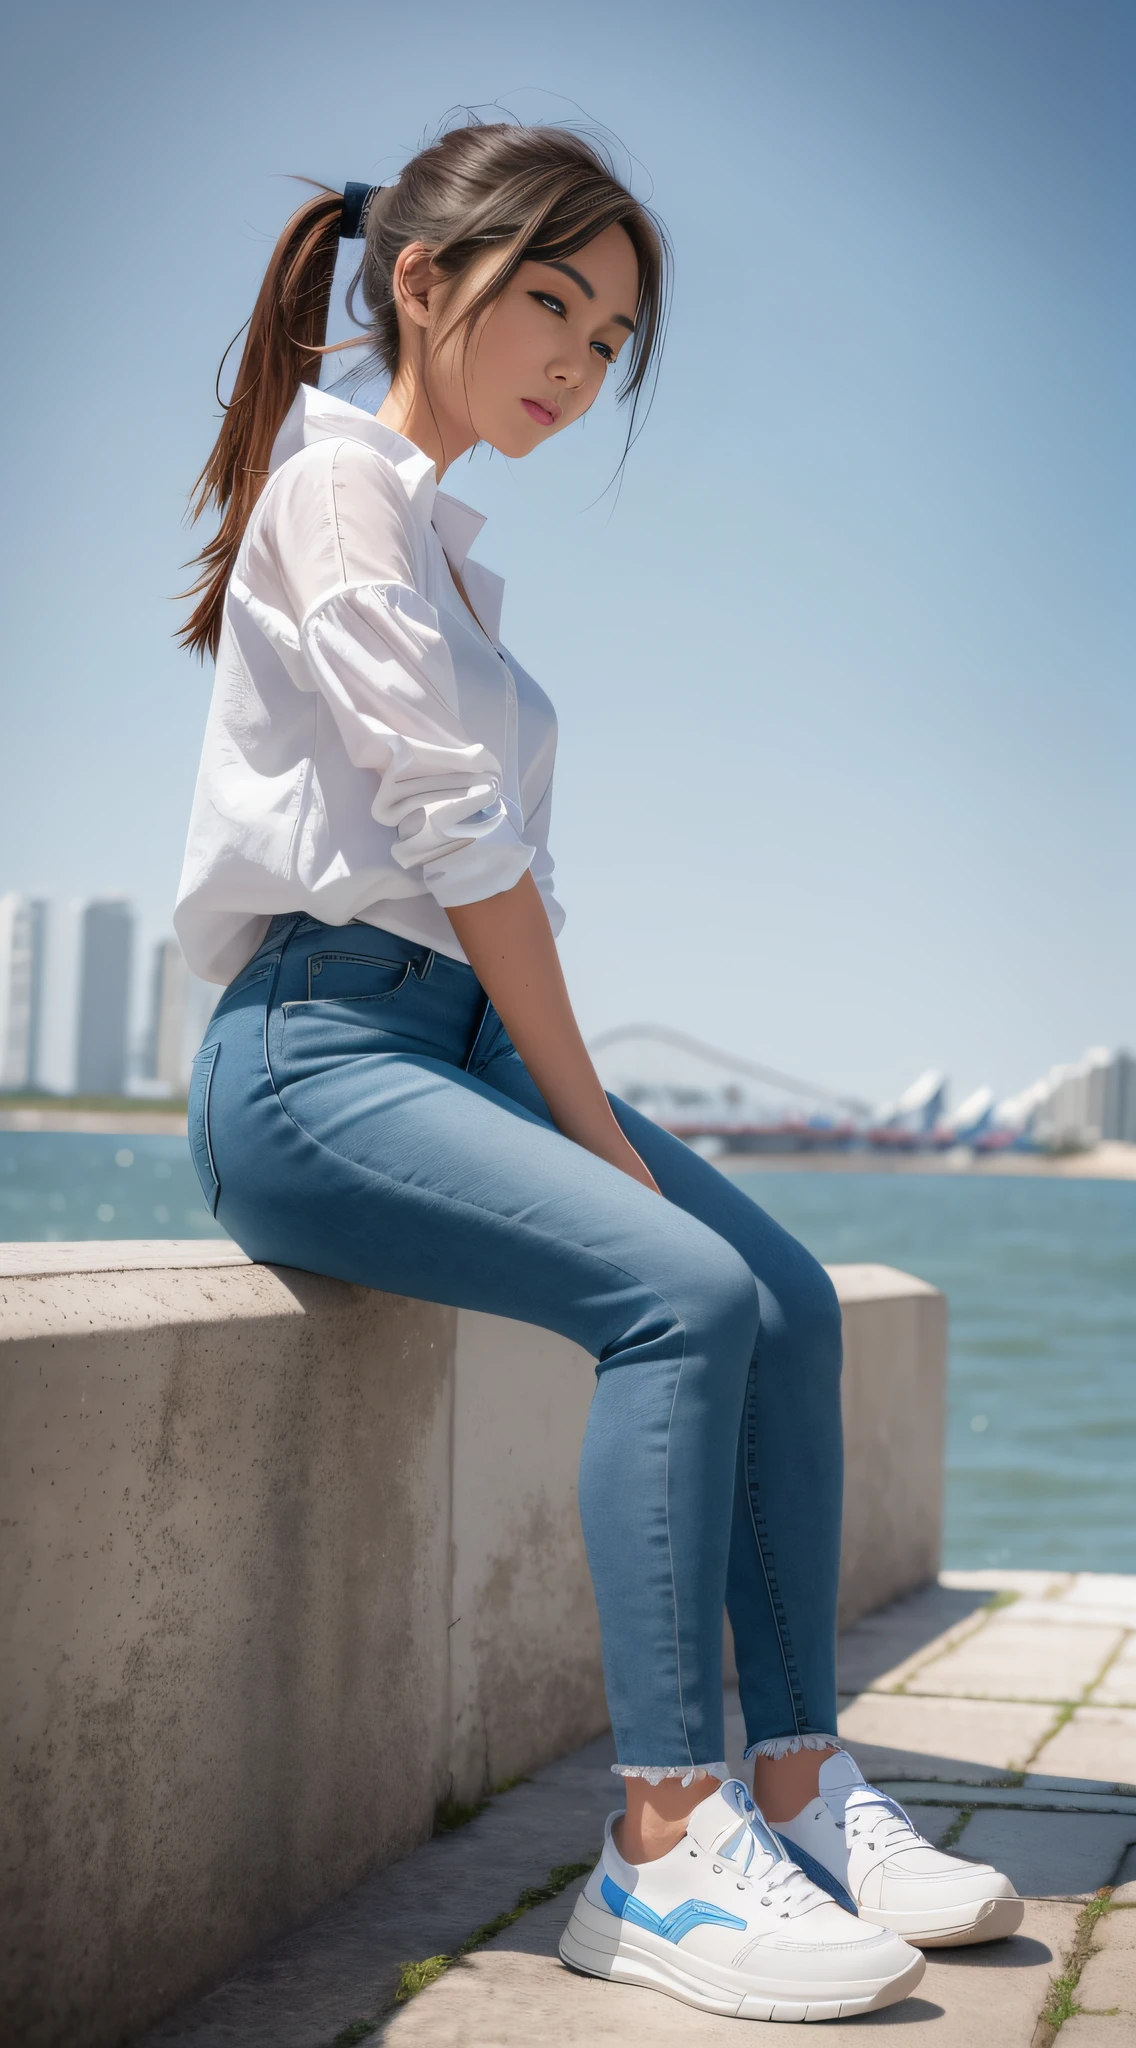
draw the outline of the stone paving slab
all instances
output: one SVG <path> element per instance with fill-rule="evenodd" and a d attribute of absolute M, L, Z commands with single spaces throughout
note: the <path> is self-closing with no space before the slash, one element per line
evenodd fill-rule
<path fill-rule="evenodd" d="M 1056 1719 L 1052 1706 L 1002 1701 L 983 1701 L 866 1693 L 842 1707 L 838 1727 L 868 1776 L 940 1778 L 948 1782 L 982 1781 L 991 1775 L 1022 1770 Z"/>
<path fill-rule="evenodd" d="M 1077 2014 L 1063 2026 L 1058 2037 L 1064 2048 L 1133 2048 L 1136 2043 L 1136 2029 L 1128 2015 L 1099 2015 Z"/>
<path fill-rule="evenodd" d="M 1112 1883 L 1136 1834 L 1136 1822 L 1131 1815 L 1041 1814 L 983 1808 L 976 1811 L 956 1846 L 956 1853 L 970 1860 L 988 1861 L 1006 1873 L 1022 1895 L 1088 1898 L 1101 1887 Z"/>
<path fill-rule="evenodd" d="M 1065 1627 L 1092 1625 L 1111 1627 L 1130 1632 L 1136 1625 L 1136 1618 L 1128 1606 L 1100 1599 L 1094 1603 L 1073 1604 L 1068 1597 L 1048 1599 L 1020 1599 L 1006 1610 L 1006 1618 L 1018 1624 L 1026 1622 Z"/>
<path fill-rule="evenodd" d="M 1019 1785 L 1011 1779 L 1007 1783 L 951 1784 L 939 1781 L 892 1780 L 877 1774 L 873 1782 L 898 1800 L 911 1813 L 913 1801 L 939 1809 L 951 1805 L 970 1808 L 987 1807 L 1043 1813 L 1064 1811 L 1091 1814 L 1123 1815 L 1136 1824 L 1136 1795 L 1119 1794 L 1093 1781 L 1050 1778 L 1042 1782 L 1033 1777 Z"/>
<path fill-rule="evenodd" d="M 1136 1708 L 1106 1707 L 1095 1703 L 1077 1708 L 1072 1716 L 1042 1748 L 1034 1760 L 1043 1771 L 1136 1787 Z"/>
<path fill-rule="evenodd" d="M 985 1591 L 988 1595 L 992 1592 L 1009 1592 L 1041 1598 L 1065 1592 L 1072 1586 L 1077 1574 L 1047 1570 L 1028 1570 L 984 1569 L 976 1571 L 944 1570 L 939 1575 L 938 1584 L 947 1588 Z M 1091 1579 L 1099 1575 L 1082 1575 Z"/>
<path fill-rule="evenodd" d="M 765 2034 L 770 2043 L 786 2041 L 784 2026 L 756 2021 L 744 2022 L 704 2013 L 648 1991 L 579 1977 L 560 1966 L 555 1950 L 566 1916 L 558 1900 L 530 1914 L 490 1948 L 468 1959 L 390 2017 L 376 2038 L 386 2048 L 530 2048 L 541 2040 L 562 2048 L 596 2048 L 640 2042 L 659 2048 L 737 2048 Z M 927 1972 L 914 1996 L 879 2014 L 826 2023 L 816 2038 L 825 2048 L 852 2048 L 883 2029 L 907 2028 L 940 2048 L 1029 2048 L 1050 1977 L 1073 1939 L 1076 1906 L 1032 1901 L 1020 1934 L 1011 1940 L 977 1948 L 929 1952 Z"/>
<path fill-rule="evenodd" d="M 1127 2019 L 1132 2038 L 1136 2039 L 1136 1900 L 1127 1904 L 1127 1895 L 1136 1891 L 1136 1886 L 1130 1885 L 1113 1894 L 1113 1910 L 1097 1921 L 1094 1938 L 1097 1949 L 1085 1966 L 1075 1995 L 1078 2004 L 1101 2013 L 1116 2006 Z"/>
<path fill-rule="evenodd" d="M 1082 1778 L 1053 1775 L 1031 1770 L 1021 1781 L 1024 1788 L 1037 1790 L 1056 1789 L 1087 1792 L 1097 1794 L 1102 1792 L 1102 1781 L 1097 1778 Z M 1043 1806 L 1047 1803 L 1040 1799 L 1039 1804 Z"/>
<path fill-rule="evenodd" d="M 995 1616 L 975 1633 L 925 1667 L 908 1682 L 907 1693 L 971 1698 L 994 1698 L 1060 1702 L 1078 1698 L 1095 1681 L 1107 1659 L 1114 1654 L 1123 1639 L 1121 1629 L 1090 1624 L 1014 1622 L 1012 1608 Z"/>
<path fill-rule="evenodd" d="M 954 1589 L 934 1583 L 863 1619 L 841 1635 L 838 1658 L 838 1686 L 841 1693 L 857 1693 L 869 1688 L 893 1691 L 907 1673 L 948 1647 L 953 1641 L 981 1623 L 990 1595 L 989 1589 Z"/>
<path fill-rule="evenodd" d="M 1106 1603 L 1125 1610 L 1131 1618 L 1129 1625 L 1136 1628 L 1136 1575 L 1078 1573 L 1067 1591 L 1062 1594 L 1062 1604 L 1072 1607 L 1084 1605 L 1090 1607 Z"/>
<path fill-rule="evenodd" d="M 1094 1704 L 1136 1706 L 1136 1633 L 1132 1633 L 1125 1641 L 1101 1682 L 1094 1688 L 1091 1696 Z"/>

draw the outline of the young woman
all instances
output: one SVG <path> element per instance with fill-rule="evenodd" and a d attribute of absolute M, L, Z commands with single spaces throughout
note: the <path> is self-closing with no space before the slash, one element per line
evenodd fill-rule
<path fill-rule="evenodd" d="M 175 923 L 191 968 L 225 987 L 194 1064 L 189 1139 L 209 1205 L 250 1257 L 546 1325 L 596 1357 L 597 1385 L 582 1452 L 579 1502 L 602 1629 L 606 1688 L 627 1803 L 573 1912 L 560 1952 L 579 1971 L 641 1983 L 718 2012 L 795 2021 L 868 2011 L 904 1997 L 924 1972 L 917 1944 L 985 1939 L 1011 1931 L 1022 1910 L 1005 1878 L 934 1852 L 837 1744 L 834 1645 L 841 1502 L 840 1314 L 831 1283 L 809 1254 L 712 1167 L 600 1086 L 576 1025 L 558 961 L 549 826 L 556 724 L 546 696 L 499 641 L 500 581 L 467 555 L 481 518 L 437 487 L 448 465 L 480 440 L 516 459 L 582 418 L 615 363 L 633 410 L 660 343 L 667 250 L 661 228 L 585 142 L 566 132 L 500 124 L 457 129 L 414 158 L 391 187 L 318 193 L 286 225 L 256 304 L 231 403 L 197 501 L 221 509 L 184 638 L 218 665 Z M 376 416 L 316 389 L 338 239 L 362 234 L 361 288 L 391 387 Z M 760 1814 L 722 1759 L 722 1602 L 730 1611 Z"/>

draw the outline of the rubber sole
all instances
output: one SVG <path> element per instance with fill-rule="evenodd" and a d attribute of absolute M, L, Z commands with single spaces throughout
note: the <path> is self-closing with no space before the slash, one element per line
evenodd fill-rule
<path fill-rule="evenodd" d="M 1017 1931 L 1024 1917 L 1025 1902 L 1017 1897 L 999 1898 L 982 1901 L 979 1906 L 944 1908 L 930 1916 L 894 1913 L 885 1918 L 877 1911 L 860 1908 L 858 1918 L 896 1933 L 908 1943 L 923 1948 L 979 1944 L 1006 1938 Z"/>
<path fill-rule="evenodd" d="M 704 2010 L 725 2016 L 791 2023 L 809 2023 L 872 2012 L 902 2000 L 915 1989 L 926 1969 L 925 1958 L 917 1953 L 901 1971 L 885 1979 L 828 1987 L 823 1998 L 802 1998 L 800 1985 L 755 1983 L 753 1974 L 700 1962 L 668 1942 L 596 1908 L 581 1893 L 560 1943 L 559 1954 L 567 1966 L 583 1974 L 648 1988 Z"/>

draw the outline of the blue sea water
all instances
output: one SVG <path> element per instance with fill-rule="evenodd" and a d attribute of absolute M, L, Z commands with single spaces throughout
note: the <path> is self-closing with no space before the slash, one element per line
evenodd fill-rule
<path fill-rule="evenodd" d="M 739 1176 L 739 1184 L 825 1262 L 882 1262 L 916 1274 L 942 1289 L 948 1298 L 951 1328 L 944 1563 L 953 1568 L 1010 1567 L 1136 1572 L 1136 1183 L 1042 1178 L 756 1171 Z"/>
<path fill-rule="evenodd" d="M 1136 1572 L 1136 1184 L 1032 1178 L 756 1171 L 739 1176 L 739 1184 L 826 1262 L 883 1262 L 917 1274 L 944 1290 L 950 1303 L 951 1337 L 945 1563 L 956 1568 L 1040 1567 Z M 0 1133 L 0 1240 L 223 1236 L 200 1195 L 184 1138 Z"/>
<path fill-rule="evenodd" d="M 203 1200 L 184 1136 L 19 1133 L 0 1133 L 0 1241 L 26 1241 L 225 1236 Z"/>

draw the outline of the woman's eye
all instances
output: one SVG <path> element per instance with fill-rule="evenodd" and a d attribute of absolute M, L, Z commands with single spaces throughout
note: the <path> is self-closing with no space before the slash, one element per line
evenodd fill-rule
<path fill-rule="evenodd" d="M 562 319 L 567 317 L 567 310 L 565 304 L 557 295 L 548 292 L 532 291 L 529 296 Z M 601 341 L 590 344 L 608 365 L 615 361 L 615 353 L 609 345 Z"/>

